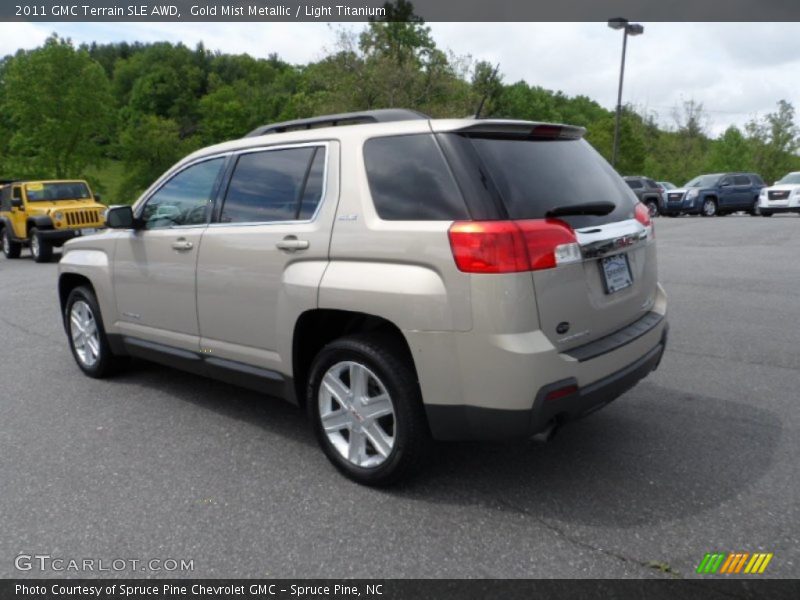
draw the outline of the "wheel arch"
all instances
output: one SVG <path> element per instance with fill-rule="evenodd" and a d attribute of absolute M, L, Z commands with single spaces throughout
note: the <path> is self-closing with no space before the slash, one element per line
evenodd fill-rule
<path fill-rule="evenodd" d="M 312 309 L 302 313 L 295 323 L 293 334 L 292 351 L 292 369 L 297 400 L 301 407 L 305 405 L 305 391 L 308 375 L 314 359 L 323 347 L 332 341 L 347 335 L 362 333 L 373 333 L 388 337 L 396 346 L 408 361 L 412 369 L 417 372 L 410 347 L 405 336 L 397 325 L 385 318 L 367 313 L 334 309 Z"/>

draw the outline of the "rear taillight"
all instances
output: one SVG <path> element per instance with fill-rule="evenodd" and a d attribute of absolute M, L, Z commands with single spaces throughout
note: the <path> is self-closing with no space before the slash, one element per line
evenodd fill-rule
<path fill-rule="evenodd" d="M 540 270 L 553 268 L 561 264 L 580 261 L 582 256 L 574 231 L 569 225 L 558 219 L 499 221 L 460 221 L 453 223 L 448 232 L 454 259 L 459 270 L 469 273 L 508 273 Z"/>
<path fill-rule="evenodd" d="M 655 233 L 654 225 L 650 216 L 649 210 L 643 203 L 637 203 L 635 207 L 635 219 L 641 223 L 646 229 L 649 237 L 654 237 Z"/>

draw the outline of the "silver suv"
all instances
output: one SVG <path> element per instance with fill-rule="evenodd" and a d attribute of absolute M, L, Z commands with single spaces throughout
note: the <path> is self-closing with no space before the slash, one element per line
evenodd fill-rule
<path fill-rule="evenodd" d="M 557 426 L 603 407 L 658 366 L 666 344 L 666 297 L 657 279 L 655 235 L 648 212 L 618 175 L 583 139 L 582 128 L 506 120 L 433 120 L 412 111 L 388 110 L 296 121 L 259 128 L 247 137 L 195 152 L 170 169 L 131 206 L 111 207 L 107 216 L 108 232 L 68 242 L 59 267 L 59 292 L 69 344 L 80 369 L 90 377 L 107 377 L 132 355 L 277 395 L 306 408 L 325 454 L 345 474 L 360 483 L 390 484 L 423 464 L 430 440 L 486 440 L 548 436 Z"/>

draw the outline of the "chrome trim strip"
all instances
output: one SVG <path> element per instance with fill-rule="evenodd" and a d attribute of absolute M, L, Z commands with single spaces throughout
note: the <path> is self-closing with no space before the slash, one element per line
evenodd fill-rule
<path fill-rule="evenodd" d="M 576 237 L 584 259 L 591 259 L 624 252 L 636 247 L 648 243 L 650 235 L 647 228 L 634 218 L 623 221 L 576 230 Z"/>

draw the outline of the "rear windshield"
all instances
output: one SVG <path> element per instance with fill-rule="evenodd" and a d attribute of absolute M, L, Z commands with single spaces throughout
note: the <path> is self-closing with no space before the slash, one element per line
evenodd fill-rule
<path fill-rule="evenodd" d="M 473 136 L 467 138 L 475 150 L 481 164 L 481 179 L 489 178 L 496 188 L 508 218 L 515 219 L 539 219 L 555 208 L 595 202 L 612 202 L 617 206 L 610 214 L 602 216 L 587 215 L 562 217 L 574 227 L 584 227 L 633 218 L 633 210 L 637 199 L 626 183 L 586 140 L 553 140 L 482 137 Z"/>
<path fill-rule="evenodd" d="M 51 182 L 49 183 L 29 183 L 25 185 L 25 188 L 28 201 L 53 201 L 83 199 L 91 199 L 91 193 L 87 185 L 82 182 Z"/>

